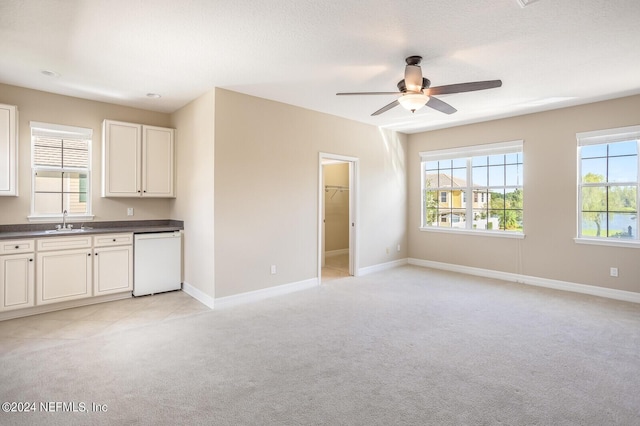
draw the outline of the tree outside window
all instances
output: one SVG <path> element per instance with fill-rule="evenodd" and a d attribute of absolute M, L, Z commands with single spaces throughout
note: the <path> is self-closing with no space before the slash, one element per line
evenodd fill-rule
<path fill-rule="evenodd" d="M 604 142 L 602 137 L 595 140 L 587 138 L 579 139 L 580 178 L 579 189 L 580 205 L 579 216 L 579 237 L 586 238 L 609 238 L 638 240 L 638 158 L 639 144 L 637 139 L 608 142 L 605 135 Z M 610 138 L 615 140 L 620 138 L 613 132 Z"/>

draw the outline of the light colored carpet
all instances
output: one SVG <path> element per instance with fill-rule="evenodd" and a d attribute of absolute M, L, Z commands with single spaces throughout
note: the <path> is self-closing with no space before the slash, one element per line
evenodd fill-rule
<path fill-rule="evenodd" d="M 78 340 L 71 344 L 0 358 L 0 400 L 22 402 L 83 402 L 89 410 L 92 403 L 107 404 L 107 413 L 0 413 L 0 424 L 62 424 L 380 425 L 637 425 L 640 418 L 640 305 L 614 301 L 409 266 L 405 266 L 363 277 L 337 279 L 317 288 L 225 310 L 212 311 L 119 332 Z"/>

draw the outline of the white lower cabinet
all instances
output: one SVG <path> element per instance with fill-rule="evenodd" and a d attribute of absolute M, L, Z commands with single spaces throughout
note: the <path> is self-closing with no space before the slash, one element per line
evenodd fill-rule
<path fill-rule="evenodd" d="M 104 247 L 94 249 L 94 260 L 93 287 L 95 296 L 133 290 L 133 247 L 130 245 L 126 246 Z"/>
<path fill-rule="evenodd" d="M 34 240 L 5 240 L 0 242 L 0 311 L 17 309 L 34 306 L 34 275 L 35 271 L 34 252 L 34 248 L 35 244 Z"/>
<path fill-rule="evenodd" d="M 133 257 L 132 234 L 105 234 L 93 236 L 80 236 L 55 237 L 36 240 L 36 305 L 42 305 L 133 290 Z"/>
<path fill-rule="evenodd" d="M 0 310 L 10 310 L 34 306 L 34 275 L 35 265 L 33 253 L 6 255 L 0 256 L 0 289 L 2 292 L 0 295 Z"/>
<path fill-rule="evenodd" d="M 63 250 L 37 253 L 36 259 L 37 277 L 37 305 L 68 301 L 92 296 L 92 267 L 91 248 L 81 249 Z"/>

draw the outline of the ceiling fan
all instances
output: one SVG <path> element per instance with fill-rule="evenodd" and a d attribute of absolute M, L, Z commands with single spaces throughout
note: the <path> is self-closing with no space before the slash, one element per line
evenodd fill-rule
<path fill-rule="evenodd" d="M 503 86 L 501 80 L 495 80 L 461 83 L 434 87 L 430 87 L 431 83 L 429 79 L 423 77 L 420 65 L 422 58 L 421 56 L 408 56 L 406 60 L 404 79 L 397 83 L 398 92 L 355 92 L 337 93 L 337 95 L 400 95 L 397 99 L 371 114 L 373 116 L 379 115 L 389 110 L 398 105 L 401 105 L 412 113 L 426 105 L 426 106 L 447 114 L 452 114 L 457 111 L 454 107 L 434 96 L 467 92 L 489 89 Z"/>

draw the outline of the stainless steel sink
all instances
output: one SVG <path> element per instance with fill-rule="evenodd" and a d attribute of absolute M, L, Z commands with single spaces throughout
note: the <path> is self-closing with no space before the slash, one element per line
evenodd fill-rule
<path fill-rule="evenodd" d="M 47 233 L 58 233 L 62 234 L 67 233 L 73 233 L 84 232 L 85 230 L 84 228 L 80 228 L 74 229 L 65 228 L 63 229 L 58 229 L 48 230 L 44 232 Z"/>

